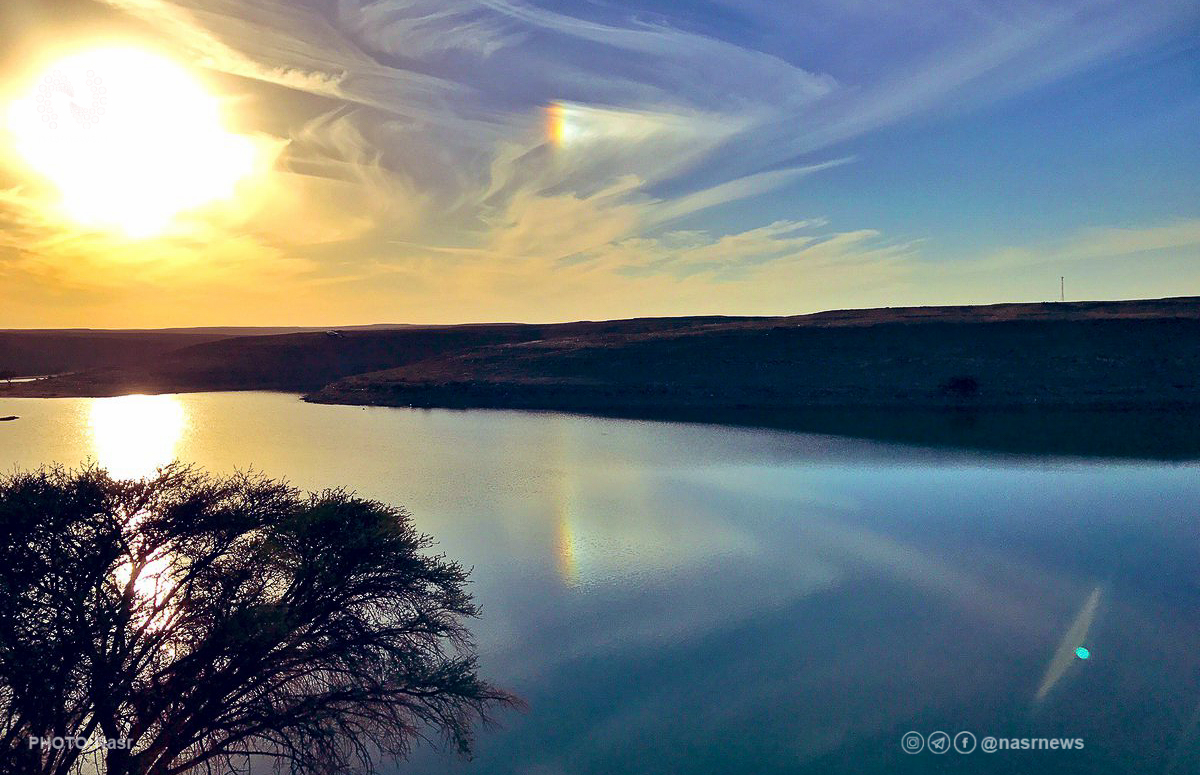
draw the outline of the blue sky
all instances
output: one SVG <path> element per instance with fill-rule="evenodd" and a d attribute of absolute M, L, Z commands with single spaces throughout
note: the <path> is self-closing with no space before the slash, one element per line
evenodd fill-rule
<path fill-rule="evenodd" d="M 275 150 L 263 197 L 246 199 L 235 218 L 192 213 L 191 241 L 167 233 L 135 245 L 35 216 L 53 194 L 9 167 L 0 212 L 11 233 L 0 246 L 0 270 L 24 289 L 0 325 L 48 321 L 122 325 L 571 319 L 671 314 L 786 314 L 841 307 L 1045 300 L 1056 297 L 1062 274 L 1074 299 L 1200 294 L 1200 11 L 1194 1 L 877 0 L 636 2 L 468 0 L 111 0 L 107 3 L 59 2 L 61 14 L 10 14 L 33 53 L 44 40 L 122 40 L 159 49 L 197 72 L 228 104 L 237 130 Z M 124 252 L 116 271 L 97 271 L 96 254 Z M 144 265 L 169 254 L 178 271 L 158 272 Z M 26 77 L 13 54 L 6 65 L 14 84 Z M 215 308 L 198 301 L 219 290 L 230 301 Z"/>

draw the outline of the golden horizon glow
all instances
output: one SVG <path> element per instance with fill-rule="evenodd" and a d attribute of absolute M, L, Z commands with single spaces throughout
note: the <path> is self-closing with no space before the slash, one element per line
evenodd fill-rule
<path fill-rule="evenodd" d="M 58 189 L 62 217 L 80 226 L 116 232 L 136 239 L 167 233 L 180 215 L 235 196 L 236 186 L 262 166 L 254 140 L 226 129 L 218 101 L 183 67 L 161 56 L 130 47 L 94 48 L 59 59 L 36 80 L 28 94 L 10 104 L 7 121 L 15 149 L 30 168 Z"/>
<path fill-rule="evenodd" d="M 177 456 L 177 448 L 187 426 L 186 412 L 178 397 L 167 395 L 130 395 L 118 397 L 93 399 L 88 412 L 88 425 L 91 436 L 93 454 L 100 465 L 116 478 L 143 478 L 151 476 L 161 467 L 173 462 Z"/>

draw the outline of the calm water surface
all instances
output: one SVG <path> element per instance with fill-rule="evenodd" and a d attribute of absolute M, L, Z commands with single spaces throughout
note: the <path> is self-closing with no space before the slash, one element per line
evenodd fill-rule
<path fill-rule="evenodd" d="M 176 457 L 221 472 L 253 468 L 310 489 L 345 485 L 371 497 L 405 505 L 448 555 L 474 567 L 474 591 L 485 613 L 474 627 L 487 676 L 528 700 L 528 712 L 503 716 L 503 728 L 484 734 L 473 763 L 422 750 L 401 773 L 637 774 L 994 772 L 999 773 L 1200 773 L 1200 465 L 1015 457 L 933 451 L 796 433 L 523 413 L 402 410 L 308 405 L 284 394 L 242 393 L 102 399 L 2 400 L 0 411 L 22 419 L 0 425 L 0 468 L 97 461 L 119 475 L 139 476 Z M 909 731 L 1017 738 L 1082 738 L 1084 750 L 904 754 L 899 741 Z M 1080 644 L 1091 650 L 1086 662 L 1073 654 Z"/>

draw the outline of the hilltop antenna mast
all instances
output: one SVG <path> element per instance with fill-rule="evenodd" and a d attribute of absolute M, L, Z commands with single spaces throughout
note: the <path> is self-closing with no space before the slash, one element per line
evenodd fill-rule
<path fill-rule="evenodd" d="M 1060 301 L 1065 302 L 1065 276 L 1060 276 Z"/>

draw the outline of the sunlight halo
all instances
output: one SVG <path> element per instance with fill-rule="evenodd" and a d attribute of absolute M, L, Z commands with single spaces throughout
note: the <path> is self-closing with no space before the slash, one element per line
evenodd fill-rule
<path fill-rule="evenodd" d="M 62 57 L 38 76 L 25 95 L 10 104 L 6 123 L 15 149 L 35 174 L 49 181 L 58 192 L 63 216 L 80 227 L 114 231 L 137 239 L 166 233 L 181 214 L 234 198 L 239 183 L 263 171 L 268 160 L 254 139 L 228 130 L 222 117 L 221 102 L 181 65 L 148 51 L 121 47 L 93 49 Z"/>

